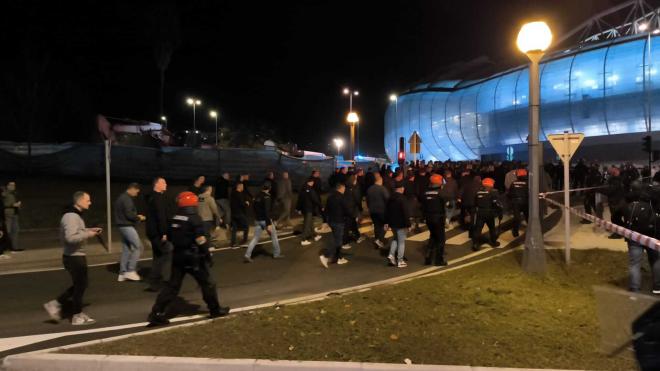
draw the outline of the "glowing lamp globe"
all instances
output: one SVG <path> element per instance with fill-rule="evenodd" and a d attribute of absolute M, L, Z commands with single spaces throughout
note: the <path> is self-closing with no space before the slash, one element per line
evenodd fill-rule
<path fill-rule="evenodd" d="M 550 29 L 546 23 L 540 21 L 538 22 L 532 22 L 524 25 L 519 32 L 517 39 L 517 45 L 520 51 L 526 54 L 530 52 L 544 52 L 550 45 L 552 41 L 552 34 Z"/>
<path fill-rule="evenodd" d="M 347 117 L 347 122 L 354 124 L 359 122 L 359 118 L 356 112 L 350 112 Z"/>

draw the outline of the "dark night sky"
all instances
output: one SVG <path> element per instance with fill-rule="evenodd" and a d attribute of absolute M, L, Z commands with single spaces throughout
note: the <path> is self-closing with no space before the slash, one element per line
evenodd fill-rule
<path fill-rule="evenodd" d="M 191 124 L 191 109 L 183 103 L 186 96 L 194 95 L 204 100 L 197 122 L 203 128 L 212 129 L 206 110 L 211 107 L 221 110 L 222 120 L 238 125 L 266 124 L 278 128 L 283 136 L 308 149 L 332 152 L 328 145 L 334 136 L 348 137 L 348 128 L 342 123 L 348 108 L 348 100 L 340 94 L 344 86 L 356 87 L 362 95 L 354 101 L 355 109 L 362 115 L 360 137 L 362 153 L 383 154 L 383 117 L 389 95 L 442 70 L 444 66 L 485 56 L 505 69 L 526 62 L 513 45 L 520 24 L 535 17 L 546 19 L 556 35 L 560 35 L 595 13 L 622 1 L 612 0 L 528 0 L 319 1 L 182 1 L 174 3 L 180 26 L 181 45 L 175 51 L 166 74 L 165 109 L 171 126 L 181 129 Z M 42 141 L 71 140 L 81 128 L 93 127 L 93 113 L 158 121 L 158 76 L 148 24 L 149 14 L 167 1 L 98 1 L 66 2 L 16 1 L 3 4 L 0 39 L 4 46 L 0 92 L 5 98 L 0 101 L 0 124 L 8 128 L 0 139 L 24 140 L 24 127 L 21 123 L 27 115 L 39 123 L 34 135 Z M 24 84 L 39 80 L 38 99 L 28 99 Z"/>

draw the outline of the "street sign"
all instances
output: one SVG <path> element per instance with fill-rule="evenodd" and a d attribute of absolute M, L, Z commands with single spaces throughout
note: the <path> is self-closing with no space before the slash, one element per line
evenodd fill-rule
<path fill-rule="evenodd" d="M 584 134 L 580 133 L 569 133 L 566 131 L 562 134 L 554 134 L 548 135 L 548 138 L 553 147 L 562 160 L 564 165 L 564 207 L 563 214 L 565 226 L 565 255 L 566 265 L 570 264 L 570 214 L 569 210 L 570 206 L 569 189 L 569 174 L 570 160 L 584 138 Z"/>
<path fill-rule="evenodd" d="M 552 134 L 547 136 L 551 144 L 557 153 L 563 161 L 570 160 L 572 156 L 580 145 L 584 138 L 584 134 L 580 133 L 567 133 L 562 134 Z"/>
<path fill-rule="evenodd" d="M 420 153 L 420 145 L 422 141 L 420 137 L 416 131 L 414 131 L 410 137 L 408 142 L 410 145 L 410 153 L 416 154 Z"/>

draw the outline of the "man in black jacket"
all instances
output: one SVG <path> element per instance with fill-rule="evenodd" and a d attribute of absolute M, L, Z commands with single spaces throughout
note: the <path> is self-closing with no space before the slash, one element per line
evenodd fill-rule
<path fill-rule="evenodd" d="M 150 287 L 146 290 L 157 292 L 163 282 L 168 280 L 171 264 L 173 246 L 167 240 L 168 217 L 170 208 L 164 194 L 167 188 L 167 184 L 165 179 L 161 177 L 156 177 L 153 182 L 153 192 L 147 198 L 147 219 L 146 232 L 152 247 L 153 258 L 151 271 L 149 279 Z"/>
<path fill-rule="evenodd" d="M 623 215 L 626 205 L 624 197 L 625 195 L 625 191 L 622 178 L 620 174 L 620 170 L 613 166 L 610 170 L 610 176 L 607 182 L 607 188 L 603 191 L 607 195 L 609 208 L 611 216 L 611 223 L 622 226 L 623 224 Z M 613 239 L 619 239 L 623 237 L 613 232 L 608 238 Z"/>
<path fill-rule="evenodd" d="M 319 196 L 314 188 L 314 178 L 310 177 L 299 192 L 296 210 L 303 215 L 303 227 L 301 237 L 301 245 L 306 246 L 311 244 L 312 237 L 316 241 L 320 240 L 322 236 L 315 234 L 313 227 L 313 217 L 320 214 L 322 207 L 321 201 Z"/>
<path fill-rule="evenodd" d="M 261 192 L 256 196 L 253 203 L 255 215 L 255 230 L 253 238 L 250 242 L 244 257 L 244 262 L 248 263 L 252 263 L 252 253 L 259 240 L 261 235 L 264 230 L 269 234 L 270 234 L 273 247 L 273 259 L 280 259 L 285 257 L 281 253 L 276 228 L 272 221 L 272 198 L 270 194 L 271 186 L 269 182 L 263 184 Z"/>
<path fill-rule="evenodd" d="M 404 259 L 405 249 L 405 240 L 407 236 L 407 232 L 410 225 L 410 212 L 407 200 L 404 195 L 404 180 L 398 180 L 394 186 L 394 192 L 388 201 L 386 211 L 386 224 L 385 229 L 391 228 L 395 236 L 391 243 L 388 259 L 391 265 L 401 268 L 408 267 Z"/>
<path fill-rule="evenodd" d="M 474 228 L 472 231 L 472 249 L 475 251 L 479 250 L 481 232 L 485 223 L 488 226 L 491 245 L 496 248 L 501 245 L 497 240 L 498 236 L 495 227 L 495 217 L 497 216 L 501 222 L 502 216 L 502 207 L 498 199 L 498 192 L 494 189 L 495 183 L 492 178 L 485 178 L 482 182 L 482 188 L 476 193 L 475 208 L 475 213 Z"/>
<path fill-rule="evenodd" d="M 447 197 L 441 188 L 443 181 L 442 175 L 435 174 L 430 177 L 429 189 L 425 191 L 421 203 L 425 220 L 429 230 L 430 234 L 427 251 L 425 258 L 425 265 L 429 265 L 433 262 L 437 266 L 445 266 L 447 263 L 444 258 L 444 251 L 446 239 L 445 234 L 445 205 Z"/>
<path fill-rule="evenodd" d="M 137 262 L 142 251 L 142 243 L 136 230 L 135 226 L 138 222 L 146 220 L 144 216 L 138 213 L 133 199 L 138 196 L 141 186 L 137 183 L 131 183 L 123 193 L 116 200 L 114 206 L 114 215 L 115 223 L 119 230 L 122 240 L 122 252 L 120 260 L 120 269 L 118 279 L 119 282 L 127 281 L 140 281 L 141 279 L 137 272 Z"/>
<path fill-rule="evenodd" d="M 215 195 L 216 202 L 219 206 L 222 211 L 222 219 L 225 226 L 231 226 L 231 208 L 229 196 L 231 186 L 230 179 L 230 174 L 226 172 L 218 179 L 216 184 L 215 191 Z"/>
<path fill-rule="evenodd" d="M 249 228 L 248 217 L 248 208 L 252 206 L 250 196 L 245 191 L 243 182 L 237 182 L 234 190 L 231 194 L 231 202 L 230 200 L 232 218 L 231 227 L 231 239 L 230 246 L 233 248 L 239 248 L 236 242 L 237 232 L 239 230 L 243 232 L 243 238 L 241 244 L 245 244 L 247 240 Z"/>
<path fill-rule="evenodd" d="M 336 263 L 340 265 L 350 262 L 341 256 L 341 252 L 344 235 L 345 220 L 353 214 L 347 204 L 344 194 L 347 189 L 343 183 L 336 183 L 335 190 L 331 193 L 326 202 L 325 213 L 328 223 L 332 230 L 333 241 L 331 247 L 325 247 L 323 254 L 319 256 L 322 266 L 328 268 L 328 263 Z"/>

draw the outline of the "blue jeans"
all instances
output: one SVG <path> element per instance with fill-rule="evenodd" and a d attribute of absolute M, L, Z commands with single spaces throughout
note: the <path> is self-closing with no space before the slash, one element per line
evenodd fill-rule
<path fill-rule="evenodd" d="M 253 250 L 259 241 L 261 235 L 264 230 L 267 230 L 267 221 L 256 221 L 254 235 L 248 246 L 245 256 L 249 258 L 252 254 Z M 276 230 L 275 226 L 271 223 L 271 232 L 270 232 L 273 248 L 273 257 L 276 257 L 280 255 L 280 248 Z"/>
<path fill-rule="evenodd" d="M 123 274 L 127 272 L 135 272 L 137 267 L 137 262 L 141 254 L 143 247 L 138 234 L 134 227 L 130 226 L 120 226 L 119 229 L 122 239 L 122 251 L 120 263 L 120 269 L 119 273 Z"/>
<path fill-rule="evenodd" d="M 635 292 L 640 290 L 642 277 L 641 274 L 641 267 L 644 251 L 646 251 L 653 278 L 653 290 L 660 290 L 660 259 L 658 259 L 659 255 L 658 251 L 640 245 L 632 241 L 628 241 L 629 268 L 630 274 L 630 290 Z"/>
<path fill-rule="evenodd" d="M 341 256 L 341 247 L 343 243 L 345 225 L 342 223 L 329 223 L 330 228 L 331 227 L 333 239 L 330 247 L 326 247 L 324 251 L 323 255 L 329 259 L 333 262 L 336 262 Z"/>
<path fill-rule="evenodd" d="M 407 235 L 408 228 L 401 228 L 397 229 L 394 229 L 395 238 L 392 240 L 390 248 L 389 255 L 394 255 L 396 251 L 397 262 L 403 261 L 405 250 L 405 242 Z"/>

